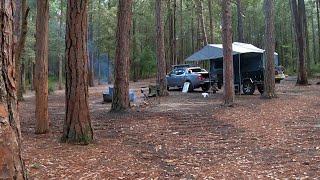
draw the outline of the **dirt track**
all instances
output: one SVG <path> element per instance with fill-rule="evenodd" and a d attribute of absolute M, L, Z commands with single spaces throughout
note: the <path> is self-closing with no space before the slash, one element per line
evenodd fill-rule
<path fill-rule="evenodd" d="M 50 134 L 44 135 L 34 135 L 34 97 L 31 93 L 26 97 L 26 101 L 21 103 L 22 129 L 24 155 L 31 179 L 259 179 L 274 179 L 278 178 L 299 179 L 311 179 L 320 178 L 320 86 L 315 85 L 303 87 L 295 86 L 293 81 L 285 81 L 277 85 L 277 91 L 279 98 L 272 100 L 261 99 L 257 91 L 252 96 L 236 95 L 236 106 L 232 108 L 225 108 L 221 106 L 222 100 L 222 91 L 215 94 L 209 94 L 209 98 L 203 98 L 200 91 L 186 94 L 176 91 L 170 91 L 170 97 L 161 98 L 160 104 L 142 108 L 135 107 L 132 111 L 124 114 L 111 114 L 107 112 L 111 104 L 102 104 L 102 93 L 107 89 L 107 85 L 90 88 L 90 101 L 91 115 L 95 133 L 96 143 L 86 146 L 63 144 L 58 141 L 61 135 L 64 113 L 64 91 L 58 91 L 49 97 L 49 114 L 52 130 Z M 148 86 L 149 80 L 132 84 L 136 97 L 141 96 L 140 87 Z M 310 81 L 314 84 L 320 80 Z"/>

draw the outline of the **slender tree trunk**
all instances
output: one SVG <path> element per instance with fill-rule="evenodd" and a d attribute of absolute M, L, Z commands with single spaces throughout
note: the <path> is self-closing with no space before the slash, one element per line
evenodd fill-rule
<path fill-rule="evenodd" d="M 304 0 L 298 0 L 298 7 L 299 15 L 302 16 L 302 21 L 303 27 L 302 25 L 304 39 L 305 47 L 305 52 L 307 59 L 306 58 L 307 68 L 307 73 L 308 71 L 310 76 L 311 64 L 310 52 L 309 43 L 309 33 L 307 24 L 307 20 L 305 8 L 305 4 Z"/>
<path fill-rule="evenodd" d="M 316 12 L 317 16 L 317 20 L 318 32 L 318 45 L 319 45 L 318 49 L 319 47 L 318 52 L 318 57 L 317 62 L 320 63 L 320 49 L 319 51 L 320 47 L 320 19 L 319 15 L 320 17 L 319 6 L 319 0 L 316 0 L 316 10 L 317 14 Z"/>
<path fill-rule="evenodd" d="M 15 3 L 11 0 L 1 0 L 0 3 L 0 58 L 0 100 L 1 98 L 0 107 L 0 175 L 1 179 L 27 179 L 26 169 L 23 162 L 21 152 L 21 140 L 20 123 L 18 111 L 18 106 L 16 94 L 16 86 L 14 70 L 15 70 L 14 53 L 14 27 L 13 16 Z"/>
<path fill-rule="evenodd" d="M 157 57 L 157 85 L 159 86 L 160 92 L 159 92 L 161 96 L 166 96 L 168 95 L 167 86 L 165 66 L 165 61 L 164 42 L 164 37 L 163 14 L 163 9 L 162 0 L 156 0 L 156 8 L 155 6 L 156 12 L 156 37 Z"/>
<path fill-rule="evenodd" d="M 243 31 L 243 24 L 242 20 L 241 5 L 241 0 L 237 0 L 237 6 L 238 22 L 238 41 L 240 42 L 244 42 Z"/>
<path fill-rule="evenodd" d="M 182 26 L 183 28 L 183 0 L 180 0 L 180 51 L 179 64 L 182 63 L 183 63 L 184 57 L 184 43 L 183 45 L 184 39 L 183 30 Z"/>
<path fill-rule="evenodd" d="M 86 144 L 90 143 L 93 139 L 93 131 L 91 123 L 88 101 L 88 78 L 87 41 L 87 0 L 67 0 L 66 29 L 66 98 L 66 113 L 63 130 L 62 142 L 68 142 Z"/>
<path fill-rule="evenodd" d="M 201 41 L 202 39 L 200 33 L 200 20 L 201 19 L 197 18 L 197 33 L 196 31 L 197 35 L 197 49 L 195 50 L 199 50 L 201 47 Z"/>
<path fill-rule="evenodd" d="M 136 82 L 138 81 L 137 66 L 137 45 L 136 28 L 136 19 L 134 15 L 133 17 L 132 30 L 133 46 L 132 44 L 133 48 L 133 53 L 132 51 L 133 55 L 132 59 L 133 75 L 133 81 Z M 134 2 L 133 7 L 134 12 L 136 12 L 136 8 L 135 8 L 136 6 Z"/>
<path fill-rule="evenodd" d="M 116 53 L 115 64 L 115 80 L 113 92 L 113 98 L 111 107 L 110 111 L 115 112 L 127 110 L 130 106 L 129 97 L 129 75 L 130 69 L 129 65 L 130 59 L 130 34 L 132 14 L 132 0 L 119 0 L 118 11 L 118 16 L 117 35 L 116 33 L 117 41 Z"/>
<path fill-rule="evenodd" d="M 303 15 L 300 15 L 300 13 L 303 12 L 299 10 L 302 8 L 298 2 L 298 6 L 296 0 L 292 0 L 291 3 L 292 9 L 295 25 L 295 29 L 297 40 L 298 52 L 299 58 L 298 65 L 299 63 L 298 70 L 298 75 L 297 84 L 302 85 L 307 85 L 308 83 L 306 70 L 305 63 L 305 47 L 304 49 L 305 43 L 303 35 L 304 30 L 303 21 Z"/>
<path fill-rule="evenodd" d="M 93 48 L 94 50 L 93 43 L 93 14 L 91 11 L 89 14 L 89 25 L 88 29 L 89 33 L 88 32 L 89 48 L 89 74 L 88 72 L 89 78 L 89 85 L 90 87 L 94 87 L 94 57 Z M 93 1 L 90 2 L 90 7 L 94 6 L 93 5 Z"/>
<path fill-rule="evenodd" d="M 317 56 L 316 53 L 316 47 L 315 32 L 314 16 L 314 4 L 315 4 L 313 0 L 310 1 L 311 5 L 311 18 L 312 24 L 311 22 L 312 28 L 312 41 L 313 57 L 313 62 L 310 62 L 316 64 L 317 64 L 317 60 L 316 62 L 317 57 L 315 56 Z"/>
<path fill-rule="evenodd" d="M 27 0 L 22 0 L 21 6 L 22 14 L 22 19 L 21 28 L 18 45 L 16 51 L 15 50 L 15 55 L 16 63 L 15 61 L 16 69 L 16 75 L 18 94 L 18 100 L 20 101 L 24 100 L 23 95 L 24 91 L 22 86 L 22 73 L 21 64 L 23 63 L 21 58 L 26 42 L 27 35 L 28 29 L 28 23 L 27 16 L 28 18 L 29 9 L 27 6 Z"/>
<path fill-rule="evenodd" d="M 21 80 L 20 87 L 22 88 L 20 88 L 22 92 L 22 93 L 26 93 L 26 69 L 24 61 L 21 65 Z"/>
<path fill-rule="evenodd" d="M 222 18 L 223 24 L 222 22 L 223 40 L 223 52 L 224 56 L 223 59 L 224 67 L 223 65 L 224 93 L 224 106 L 233 106 L 234 102 L 235 95 L 234 88 L 234 77 L 233 66 L 232 45 L 232 21 L 231 4 L 231 0 L 225 0 L 223 1 L 222 2 Z"/>
<path fill-rule="evenodd" d="M 206 46 L 208 43 L 207 37 L 205 24 L 205 20 L 203 14 L 203 0 L 197 0 L 198 6 L 198 11 L 200 24 L 201 28 L 202 36 L 203 45 L 201 46 Z"/>
<path fill-rule="evenodd" d="M 191 13 L 191 38 L 192 52 L 190 53 L 194 53 L 195 51 L 195 37 L 198 37 L 196 36 L 195 35 L 194 20 L 194 8 L 192 8 Z"/>
<path fill-rule="evenodd" d="M 98 85 L 101 85 L 101 79 L 102 81 L 101 77 L 102 79 L 101 74 L 101 63 L 100 54 L 100 50 L 99 47 L 97 51 L 98 63 Z M 99 22 L 97 29 L 98 29 L 97 32 L 97 37 L 100 39 L 101 34 L 100 29 L 101 31 L 101 26 Z M 101 0 L 99 0 L 98 3 L 98 11 L 101 12 Z M 101 14 L 100 12 L 98 16 L 99 18 L 100 20 L 101 18 Z M 100 42 L 100 40 L 97 41 Z"/>
<path fill-rule="evenodd" d="M 98 50 L 97 54 L 98 62 L 98 85 L 101 85 L 101 64 L 100 57 L 100 53 Z"/>
<path fill-rule="evenodd" d="M 168 55 L 170 60 L 169 61 L 169 66 L 175 63 L 174 60 L 173 42 L 174 37 L 173 33 L 174 35 L 173 26 L 173 18 L 171 4 L 171 0 L 168 0 L 167 3 L 169 23 L 169 42 Z"/>
<path fill-rule="evenodd" d="M 31 75 L 30 80 L 31 80 L 30 85 L 31 85 L 30 90 L 33 91 L 35 90 L 34 85 L 35 81 L 34 83 L 35 68 L 35 65 L 32 61 L 31 66 L 31 68 L 30 77 Z"/>
<path fill-rule="evenodd" d="M 35 86 L 36 108 L 35 112 L 36 120 L 35 133 L 40 134 L 49 133 L 48 105 L 48 33 L 49 11 L 49 0 L 37 0 L 37 12 L 36 35 L 36 51 L 35 78 Z"/>
<path fill-rule="evenodd" d="M 62 70 L 63 58 L 63 53 L 61 49 L 60 48 L 59 59 L 59 78 L 58 89 L 61 90 L 63 89 L 62 84 L 63 86 L 63 74 Z M 62 40 L 63 37 L 63 25 L 62 27 L 63 19 L 63 0 L 60 0 L 60 17 L 59 21 L 60 19 L 59 35 Z"/>
<path fill-rule="evenodd" d="M 266 29 L 265 40 L 266 52 L 265 50 L 266 58 L 266 64 L 264 74 L 264 91 L 262 95 L 262 97 L 271 99 L 276 97 L 275 88 L 275 73 L 274 75 L 275 70 L 274 59 L 275 43 L 274 22 L 274 15 L 273 0 L 265 0 L 265 21 Z"/>
<path fill-rule="evenodd" d="M 174 64 L 178 64 L 177 59 L 177 39 L 176 34 L 177 36 L 176 29 L 176 24 L 177 14 L 176 16 L 177 12 L 176 14 L 177 10 L 177 5 L 176 1 L 178 0 L 172 0 L 174 1 L 173 10 L 173 44 L 172 48 L 173 60 Z"/>
<path fill-rule="evenodd" d="M 213 19 L 212 4 L 212 0 L 208 0 L 209 17 L 210 23 L 210 42 L 209 42 L 210 44 L 214 43 L 214 36 L 213 31 L 214 33 Z"/>

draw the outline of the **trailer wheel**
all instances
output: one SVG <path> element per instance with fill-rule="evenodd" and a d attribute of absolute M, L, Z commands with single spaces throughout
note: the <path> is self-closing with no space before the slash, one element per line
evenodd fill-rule
<path fill-rule="evenodd" d="M 264 86 L 262 85 L 257 85 L 258 90 L 262 95 L 264 91 Z"/>
<path fill-rule="evenodd" d="M 250 81 L 246 80 L 248 81 L 244 81 L 243 86 L 243 91 L 245 95 L 252 95 L 254 93 L 255 89 L 255 84 Z"/>
<path fill-rule="evenodd" d="M 210 88 L 210 86 L 209 85 L 205 85 L 201 87 L 202 91 L 205 92 L 209 90 Z"/>

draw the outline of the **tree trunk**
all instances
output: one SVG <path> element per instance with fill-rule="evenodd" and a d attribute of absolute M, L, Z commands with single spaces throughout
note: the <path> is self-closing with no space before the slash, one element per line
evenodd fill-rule
<path fill-rule="evenodd" d="M 0 47 L 1 51 L 0 66 L 0 137 L 0 175 L 1 179 L 27 179 L 26 169 L 23 162 L 21 152 L 21 140 L 20 123 L 18 111 L 18 105 L 16 95 L 16 83 L 14 77 L 15 66 L 14 57 L 14 25 L 13 18 L 14 6 L 14 1 L 10 0 L 0 0 Z"/>
<path fill-rule="evenodd" d="M 223 52 L 224 56 L 223 59 L 224 67 L 223 65 L 224 93 L 224 106 L 228 107 L 233 106 L 234 102 L 235 95 L 234 90 L 234 77 L 233 66 L 232 45 L 232 21 L 231 4 L 231 0 L 226 0 L 222 1 L 222 18 L 223 24 L 222 22 L 223 40 Z"/>
<path fill-rule="evenodd" d="M 210 44 L 214 43 L 214 36 L 213 31 L 214 33 L 213 19 L 212 4 L 212 0 L 208 0 L 209 17 L 210 23 L 210 42 L 209 42 Z"/>
<path fill-rule="evenodd" d="M 90 143 L 93 139 L 93 131 L 90 117 L 88 101 L 88 78 L 87 41 L 87 0 L 67 0 L 66 29 L 66 113 L 63 130 L 62 142 L 68 142 L 84 144 Z"/>
<path fill-rule="evenodd" d="M 88 72 L 89 78 L 89 85 L 90 87 L 94 87 L 94 59 L 93 48 L 94 50 L 93 43 L 93 12 L 89 12 L 89 26 L 88 31 L 89 31 L 88 35 L 89 47 L 89 74 Z M 91 0 L 90 5 L 91 9 L 93 9 L 92 6 L 93 6 L 93 2 Z"/>
<path fill-rule="evenodd" d="M 101 64 L 100 57 L 100 53 L 98 50 L 97 54 L 98 64 L 98 85 L 101 85 Z"/>
<path fill-rule="evenodd" d="M 36 52 L 35 75 L 35 86 L 36 108 L 35 112 L 36 120 L 35 133 L 40 134 L 49 133 L 48 105 L 48 32 L 49 10 L 49 0 L 37 0 L 37 7 L 36 40 Z"/>
<path fill-rule="evenodd" d="M 316 0 L 316 9 L 317 19 L 318 33 L 318 46 L 319 44 L 318 51 L 318 57 L 317 62 L 320 63 L 320 49 L 319 51 L 320 47 L 320 19 L 319 4 L 319 0 Z"/>
<path fill-rule="evenodd" d="M 20 87 L 22 88 L 20 88 L 22 92 L 22 93 L 26 93 L 26 68 L 25 64 L 27 63 L 23 62 L 21 65 L 21 80 Z"/>
<path fill-rule="evenodd" d="M 313 62 L 310 62 L 315 64 L 317 63 L 316 59 L 317 59 L 316 51 L 316 47 L 315 32 L 314 16 L 314 4 L 315 4 L 313 0 L 310 1 L 311 5 L 311 18 L 312 24 L 311 22 L 312 28 L 312 41 L 313 57 Z"/>
<path fill-rule="evenodd" d="M 206 46 L 208 44 L 206 30 L 205 24 L 205 20 L 203 14 L 203 0 L 197 0 L 198 6 L 198 11 L 200 24 L 201 28 L 202 36 L 203 45 L 201 46 Z"/>
<path fill-rule="evenodd" d="M 183 28 L 182 29 L 183 25 L 183 0 L 180 0 L 180 49 L 179 47 L 180 51 L 179 64 L 182 64 L 184 60 L 184 43 L 183 43 L 184 41 Z"/>
<path fill-rule="evenodd" d="M 116 53 L 115 64 L 115 79 L 113 93 L 113 98 L 110 112 L 116 112 L 126 110 L 130 107 L 129 96 L 129 75 L 130 69 L 129 71 L 130 53 L 130 31 L 131 27 L 132 9 L 132 0 L 119 0 L 118 10 L 118 14 L 117 35 L 116 33 L 117 41 Z"/>
<path fill-rule="evenodd" d="M 271 99 L 276 97 L 275 88 L 275 68 L 274 61 L 275 43 L 274 22 L 274 15 L 273 0 L 265 0 L 265 21 L 266 29 L 265 40 L 266 52 L 265 50 L 266 58 L 266 62 L 264 74 L 264 91 L 262 97 Z"/>
<path fill-rule="evenodd" d="M 21 64 L 24 62 L 20 61 L 23 59 L 21 58 L 26 42 L 27 35 L 28 29 L 28 21 L 27 16 L 28 18 L 29 9 L 27 6 L 27 0 L 22 0 L 21 8 L 22 12 L 22 18 L 21 29 L 20 33 L 19 40 L 16 51 L 15 52 L 15 57 L 16 63 L 15 61 L 16 69 L 16 75 L 18 94 L 18 100 L 20 101 L 24 100 L 23 95 L 24 91 L 22 86 L 22 71 Z"/>
<path fill-rule="evenodd" d="M 308 71 L 310 76 L 311 64 L 310 52 L 309 43 L 309 34 L 306 17 L 305 4 L 304 0 L 298 0 L 298 10 L 302 19 L 302 26 L 304 39 L 305 47 L 305 52 L 307 59 L 306 58 L 307 68 L 307 73 Z"/>
<path fill-rule="evenodd" d="M 61 49 L 60 48 L 59 59 L 59 78 L 58 89 L 61 90 L 62 90 L 63 80 L 62 64 L 63 62 L 63 53 Z M 62 40 L 63 37 L 63 30 L 62 26 L 63 20 L 63 0 L 60 0 L 60 17 L 59 21 L 60 19 L 59 35 Z"/>
<path fill-rule="evenodd" d="M 298 64 L 298 75 L 297 84 L 302 85 L 307 85 L 308 83 L 306 70 L 305 63 L 305 49 L 304 47 L 305 43 L 303 35 L 303 28 L 304 30 L 303 23 L 303 16 L 299 14 L 303 11 L 299 11 L 301 10 L 299 9 L 303 7 L 298 6 L 296 0 L 291 0 L 291 3 L 294 20 L 296 36 L 297 40 L 298 52 L 299 57 Z"/>
<path fill-rule="evenodd" d="M 237 8 L 238 24 L 238 29 L 237 27 L 238 33 L 238 41 L 240 42 L 244 42 L 243 31 L 243 24 L 242 20 L 241 5 L 241 0 L 237 0 Z"/>
<path fill-rule="evenodd" d="M 133 19 L 132 28 L 133 44 L 133 53 L 132 51 L 133 55 L 132 59 L 133 75 L 133 81 L 136 82 L 138 81 L 137 64 L 137 45 L 136 28 L 136 19 L 134 15 Z M 135 5 L 136 7 L 135 3 L 133 6 L 134 12 L 136 12 Z"/>
<path fill-rule="evenodd" d="M 34 85 L 35 81 L 34 83 L 35 68 L 35 64 L 32 62 L 31 61 L 30 79 L 31 82 L 30 83 L 31 87 L 30 88 L 31 91 L 34 91 L 35 87 L 34 89 Z"/>
<path fill-rule="evenodd" d="M 166 69 L 165 62 L 164 41 L 164 37 L 163 14 L 163 9 L 162 0 L 156 0 L 156 37 L 157 57 L 157 84 L 160 90 L 160 96 L 167 96 L 168 94 L 167 87 L 166 74 L 165 67 Z"/>
<path fill-rule="evenodd" d="M 195 52 L 195 42 L 194 44 L 195 40 L 195 36 L 196 38 L 195 33 L 194 23 L 195 25 L 194 20 L 194 8 L 192 8 L 191 13 L 191 42 L 192 50 L 191 54 Z"/>
<path fill-rule="evenodd" d="M 176 16 L 177 12 L 176 14 L 177 10 L 177 5 L 176 1 L 178 0 L 172 0 L 174 1 L 173 10 L 173 32 L 172 30 L 173 34 L 173 44 L 172 48 L 173 60 L 173 64 L 178 64 L 177 59 L 177 39 L 176 34 L 177 36 L 176 29 L 176 21 L 177 17 L 176 19 L 177 15 Z"/>

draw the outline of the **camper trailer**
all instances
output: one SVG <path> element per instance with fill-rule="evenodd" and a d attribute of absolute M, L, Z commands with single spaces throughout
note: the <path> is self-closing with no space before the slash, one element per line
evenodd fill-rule
<path fill-rule="evenodd" d="M 232 47 L 233 49 L 233 56 L 234 78 L 235 89 L 238 93 L 242 92 L 247 95 L 254 94 L 256 87 L 260 93 L 263 93 L 264 77 L 265 51 L 254 46 L 250 44 L 241 43 L 235 42 Z M 192 55 L 186 59 L 187 62 L 205 60 L 210 60 L 210 68 L 209 72 L 211 81 L 215 83 L 220 90 L 223 85 L 223 51 L 222 44 L 209 44 L 202 49 Z M 279 64 L 278 63 L 278 57 L 275 52 L 275 65 Z M 281 78 L 275 80 L 280 82 Z M 276 74 L 283 73 L 276 71 Z"/>

